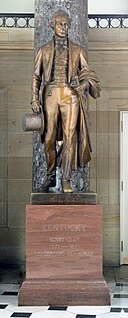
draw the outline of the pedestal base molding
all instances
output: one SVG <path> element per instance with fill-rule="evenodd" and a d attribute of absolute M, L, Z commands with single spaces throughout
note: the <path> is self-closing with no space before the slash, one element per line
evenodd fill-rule
<path fill-rule="evenodd" d="M 85 278 L 85 280 L 79 280 L 79 278 L 74 280 L 44 280 L 42 279 L 38 280 L 30 279 L 24 281 L 20 290 L 19 299 L 19 305 L 30 306 L 62 306 L 60 305 L 67 306 L 95 306 L 110 305 L 110 297 L 108 287 L 103 277 L 98 278 L 96 279 L 95 277 L 91 279 Z"/>

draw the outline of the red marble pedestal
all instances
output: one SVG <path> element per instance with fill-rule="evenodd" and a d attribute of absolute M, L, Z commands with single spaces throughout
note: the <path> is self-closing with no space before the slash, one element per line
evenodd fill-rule
<path fill-rule="evenodd" d="M 108 287 L 102 275 L 102 205 L 28 205 L 26 208 L 26 277 L 20 288 L 19 295 L 19 305 L 35 306 L 44 305 L 63 305 L 67 306 L 72 305 L 110 305 L 110 297 Z"/>

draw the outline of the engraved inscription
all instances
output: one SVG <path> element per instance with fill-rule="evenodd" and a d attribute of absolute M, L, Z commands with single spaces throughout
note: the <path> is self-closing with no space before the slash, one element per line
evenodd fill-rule
<path fill-rule="evenodd" d="M 77 250 L 79 249 L 79 245 L 74 243 L 78 243 L 80 238 L 78 237 L 50 237 L 49 240 L 50 243 L 53 243 L 51 244 L 49 244 L 49 249 L 53 251 L 54 250 L 70 250 L 68 249 L 73 250 Z"/>
<path fill-rule="evenodd" d="M 81 202 L 84 202 L 85 205 L 85 200 L 90 200 L 92 199 L 90 195 L 89 194 L 87 198 L 85 195 L 85 192 L 80 198 L 79 195 L 75 193 L 75 196 L 73 192 L 71 197 L 67 195 L 68 196 L 64 196 L 62 193 L 60 196 L 59 192 L 56 196 L 55 192 L 53 197 L 51 194 L 50 199 L 49 197 L 51 204 L 52 202 L 54 203 L 56 202 L 58 204 L 63 204 L 65 202 L 70 204 L 70 203 L 72 199 L 72 204 L 76 203 L 80 203 L 81 205 Z"/>
<path fill-rule="evenodd" d="M 45 224 L 47 225 L 42 225 L 42 232 L 60 232 L 64 231 L 69 232 L 67 231 L 76 232 L 82 232 L 86 231 L 87 226 L 85 225 L 87 224 L 69 224 L 71 225 L 63 224 L 57 224 L 59 225 L 53 224 Z"/>
<path fill-rule="evenodd" d="M 45 246 L 45 250 L 37 251 L 35 253 L 36 256 L 41 257 L 84 257 L 89 258 L 93 256 L 94 254 L 93 252 L 89 250 L 85 250 L 81 248 L 80 240 L 84 237 L 80 236 L 83 235 L 87 228 L 87 224 L 43 224 L 42 227 L 42 232 L 49 232 L 50 236 L 49 235 L 47 239 L 47 243 Z M 62 236 L 59 234 L 63 233 Z M 68 235 L 66 234 L 69 233 Z"/>
<path fill-rule="evenodd" d="M 69 249 L 70 247 L 71 250 L 75 250 L 79 249 L 79 245 L 69 245 L 71 246 L 67 245 L 53 244 L 51 245 L 49 245 L 49 249 L 55 250 L 64 249 Z"/>
<path fill-rule="evenodd" d="M 78 242 L 80 238 L 78 237 L 50 237 L 49 240 L 49 242 L 55 243 L 62 242 L 60 243 L 66 242 L 71 243 Z"/>
<path fill-rule="evenodd" d="M 39 252 L 35 252 L 35 255 L 39 257 L 53 257 L 66 256 L 75 257 L 73 256 L 86 257 L 91 257 L 95 254 L 91 251 L 70 251 L 72 252 L 68 251 L 70 252 L 60 251 L 37 251 Z"/>

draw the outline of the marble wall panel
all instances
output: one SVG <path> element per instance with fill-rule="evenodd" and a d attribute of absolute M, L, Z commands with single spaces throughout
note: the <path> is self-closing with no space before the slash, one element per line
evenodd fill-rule
<path fill-rule="evenodd" d="M 89 132 L 92 133 L 96 133 L 97 127 L 97 122 L 96 111 L 89 110 Z"/>
<path fill-rule="evenodd" d="M 5 200 L 4 202 L 0 202 L 0 227 L 5 227 L 6 225 L 6 215 L 7 217 L 6 213 L 6 209 Z"/>
<path fill-rule="evenodd" d="M 11 107 L 14 108 L 20 109 L 25 108 L 29 110 L 30 108 L 31 89 L 31 84 L 32 70 L 31 68 L 29 75 L 29 80 L 26 86 L 23 82 L 22 85 L 9 85 L 8 90 L 8 102 L 15 106 Z M 9 105 L 10 107 L 10 104 Z"/>
<path fill-rule="evenodd" d="M 22 228 L 24 229 L 26 222 L 25 223 L 26 219 L 26 212 L 25 214 L 26 203 L 18 203 L 17 205 L 17 202 L 9 202 L 8 209 L 8 222 L 9 228 L 13 228 L 17 229 L 18 228 Z"/>
<path fill-rule="evenodd" d="M 28 134 L 29 133 L 17 133 L 16 135 L 14 134 L 9 134 L 8 137 L 8 156 L 11 157 L 31 157 L 32 155 L 32 133 Z"/>
<path fill-rule="evenodd" d="M 9 157 L 8 160 L 8 179 L 31 179 L 32 173 L 32 160 L 31 156 L 29 157 L 15 157 L 15 160 L 14 157 Z"/>
<path fill-rule="evenodd" d="M 16 202 L 18 204 L 22 202 L 26 202 L 26 204 L 30 202 L 30 199 L 29 199 L 31 192 L 31 180 L 19 179 L 20 180 L 14 179 L 9 179 L 8 182 L 8 201 L 9 203 Z"/>

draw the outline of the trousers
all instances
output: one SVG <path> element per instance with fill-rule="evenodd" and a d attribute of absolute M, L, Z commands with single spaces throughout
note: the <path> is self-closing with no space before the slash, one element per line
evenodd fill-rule
<path fill-rule="evenodd" d="M 61 87 L 55 87 L 51 85 L 47 85 L 45 90 L 44 97 L 44 103 L 45 125 L 45 149 L 47 165 L 47 175 L 49 178 L 55 176 L 56 166 L 56 144 L 58 124 L 59 119 L 61 116 L 62 126 L 63 145 L 62 148 L 62 161 L 61 165 L 63 178 L 69 180 L 71 175 L 72 167 L 72 163 L 75 155 L 76 147 L 76 130 L 79 111 L 79 102 L 77 92 L 69 85 Z"/>

